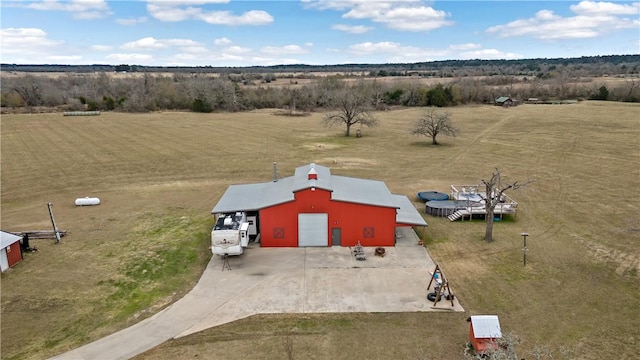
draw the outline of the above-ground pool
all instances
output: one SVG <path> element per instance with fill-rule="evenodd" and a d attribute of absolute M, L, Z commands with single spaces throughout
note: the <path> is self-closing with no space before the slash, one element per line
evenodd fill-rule
<path fill-rule="evenodd" d="M 458 210 L 465 209 L 470 206 L 478 207 L 482 207 L 485 205 L 470 202 L 466 200 L 447 200 L 445 201 L 428 201 L 426 204 L 426 213 L 433 216 L 446 217 L 452 214 Z"/>
<path fill-rule="evenodd" d="M 432 201 L 442 201 L 447 200 L 449 199 L 449 195 L 445 193 L 434 191 L 427 191 L 423 192 L 419 192 L 417 195 L 418 199 L 425 202 Z"/>

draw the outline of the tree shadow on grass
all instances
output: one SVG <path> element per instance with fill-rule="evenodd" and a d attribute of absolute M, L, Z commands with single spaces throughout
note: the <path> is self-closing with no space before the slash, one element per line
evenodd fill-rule
<path fill-rule="evenodd" d="M 427 148 L 432 148 L 436 149 L 443 148 L 441 149 L 448 148 L 455 146 L 452 144 L 439 142 L 437 145 L 432 144 L 431 140 L 427 141 L 415 141 L 408 144 L 412 147 Z"/>

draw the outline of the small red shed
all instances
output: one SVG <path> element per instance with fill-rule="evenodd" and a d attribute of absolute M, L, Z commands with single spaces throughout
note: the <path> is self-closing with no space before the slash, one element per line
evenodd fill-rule
<path fill-rule="evenodd" d="M 476 354 L 483 354 L 488 351 L 496 349 L 498 346 L 497 339 L 501 338 L 502 336 L 499 320 L 497 315 L 478 315 L 469 317 L 467 320 L 470 324 L 470 330 L 469 334 L 470 340 Z"/>
<path fill-rule="evenodd" d="M 427 226 L 426 222 L 406 196 L 392 194 L 382 181 L 362 179 L 333 175 L 329 168 L 314 163 L 296 168 L 294 176 L 284 178 L 265 183 L 238 185 L 231 185 L 211 212 L 215 214 L 245 212 L 256 216 L 259 230 L 261 247 L 355 246 L 358 242 L 363 246 L 395 246 L 395 228 L 399 226 Z"/>
<path fill-rule="evenodd" d="M 3 272 L 7 270 L 19 262 L 22 261 L 23 257 L 21 248 L 20 243 L 21 237 L 17 235 L 3 231 L 0 231 L 0 270 Z"/>

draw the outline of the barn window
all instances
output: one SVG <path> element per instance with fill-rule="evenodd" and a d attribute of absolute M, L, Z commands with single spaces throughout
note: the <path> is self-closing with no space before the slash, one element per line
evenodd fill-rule
<path fill-rule="evenodd" d="M 363 230 L 363 238 L 374 238 L 375 234 L 374 227 L 364 227 Z"/>
<path fill-rule="evenodd" d="M 284 239 L 285 237 L 285 229 L 283 228 L 274 228 L 273 231 L 273 238 L 276 239 Z"/>

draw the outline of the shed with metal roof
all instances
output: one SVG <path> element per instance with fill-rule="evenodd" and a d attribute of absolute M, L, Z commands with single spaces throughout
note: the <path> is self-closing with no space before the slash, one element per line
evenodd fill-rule
<path fill-rule="evenodd" d="M 507 96 L 500 96 L 502 97 L 498 97 L 495 101 L 495 105 L 499 106 L 503 106 L 507 107 L 515 105 L 515 101 L 511 98 Z"/>
<path fill-rule="evenodd" d="M 22 249 L 21 251 L 20 241 L 22 237 L 14 234 L 3 231 L 0 231 L 0 271 L 4 272 L 19 262 L 23 260 Z"/>
<path fill-rule="evenodd" d="M 399 226 L 427 226 L 426 222 L 406 196 L 392 194 L 384 182 L 372 180 L 333 175 L 328 167 L 312 163 L 296 168 L 293 176 L 263 183 L 231 185 L 212 210 L 214 214 L 232 213 L 238 211 L 256 214 L 261 246 L 266 247 L 340 246 L 354 246 L 359 243 L 364 246 L 395 246 L 395 228 Z"/>
<path fill-rule="evenodd" d="M 484 354 L 489 351 L 496 349 L 498 347 L 497 340 L 502 337 L 502 334 L 499 320 L 497 315 L 476 315 L 468 318 L 467 320 L 470 324 L 470 333 L 469 331 L 470 341 L 476 354 Z"/>

